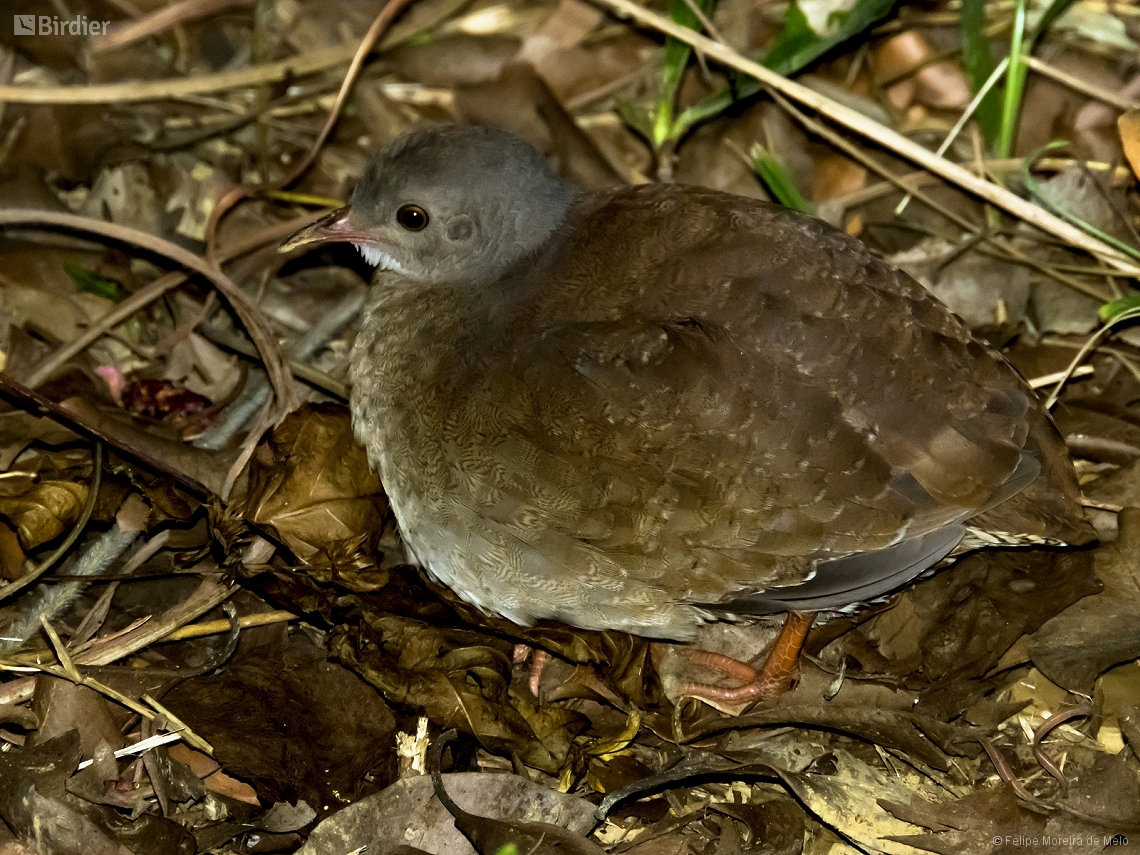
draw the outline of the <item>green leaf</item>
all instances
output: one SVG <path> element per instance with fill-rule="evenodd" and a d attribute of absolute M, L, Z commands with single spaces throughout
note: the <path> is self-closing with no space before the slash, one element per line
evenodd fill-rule
<path fill-rule="evenodd" d="M 1022 97 L 1026 75 L 1026 68 L 1024 64 L 1024 45 L 1026 6 L 1026 0 L 1017 0 L 1010 50 L 997 148 L 998 158 L 1007 158 L 1011 156 L 1020 113 Z"/>
<path fill-rule="evenodd" d="M 644 106 L 634 101 L 627 99 L 617 99 L 614 108 L 619 117 L 625 122 L 627 126 L 640 135 L 647 141 L 652 144 L 654 119 L 647 112 Z"/>
<path fill-rule="evenodd" d="M 508 843 L 496 851 L 495 855 L 519 855 L 519 853 L 516 844 L 512 843 Z"/>
<path fill-rule="evenodd" d="M 678 138 L 682 136 L 692 127 L 704 121 L 714 118 L 738 101 L 756 94 L 761 88 L 753 78 L 741 78 L 735 92 L 727 88 L 704 98 L 696 104 L 683 111 L 674 123 L 674 133 Z"/>
<path fill-rule="evenodd" d="M 994 71 L 995 65 L 986 33 L 985 0 L 963 0 L 960 22 L 964 64 L 972 92 L 976 95 Z M 1001 127 L 1001 96 L 999 88 L 995 86 L 980 102 L 975 113 L 975 118 L 988 144 L 992 145 L 997 138 Z"/>
<path fill-rule="evenodd" d="M 1111 301 L 1103 305 L 1098 312 L 1100 319 L 1105 322 L 1108 322 L 1127 311 L 1140 309 L 1140 292 L 1133 292 L 1133 293 Z"/>
<path fill-rule="evenodd" d="M 814 206 L 804 198 L 785 166 L 769 151 L 759 144 L 755 144 L 751 152 L 753 168 L 775 200 L 784 206 L 809 214 L 814 213 Z"/>
<path fill-rule="evenodd" d="M 1049 28 L 1068 8 L 1074 0 L 1053 0 L 1028 36 L 1029 49 L 1031 52 L 1040 38 Z"/>
<path fill-rule="evenodd" d="M 656 148 L 667 140 L 678 138 L 674 131 L 674 108 L 677 91 L 683 78 L 692 50 L 690 45 L 670 37 L 666 39 L 662 85 L 652 131 L 651 140 Z M 699 19 L 685 0 L 671 0 L 670 13 L 674 23 L 697 31 L 701 25 Z M 707 15 L 711 13 L 715 0 L 694 0 L 696 6 Z"/>
<path fill-rule="evenodd" d="M 111 300 L 117 303 L 122 301 L 126 297 L 126 292 L 118 281 L 97 274 L 84 266 L 79 261 L 69 260 L 64 263 L 65 270 L 80 290 Z"/>
<path fill-rule="evenodd" d="M 792 76 L 832 49 L 862 34 L 890 14 L 897 0 L 859 0 L 849 12 L 834 16 L 838 23 L 833 32 L 820 37 L 810 30 L 813 40 L 809 40 L 799 27 L 808 25 L 802 11 L 795 2 L 789 5 L 785 18 L 785 27 L 763 61 L 765 66 L 785 76 Z M 727 89 L 709 96 L 681 113 L 674 123 L 674 136 L 678 138 L 698 123 L 713 118 L 738 101 L 756 94 L 761 88 L 756 80 L 743 76 L 734 89 Z"/>
<path fill-rule="evenodd" d="M 762 64 L 786 77 L 798 72 L 830 50 L 868 30 L 889 14 L 895 6 L 896 0 L 859 0 L 849 11 L 831 16 L 837 23 L 832 31 L 816 38 L 810 43 L 805 42 L 795 51 L 777 50 L 784 37 L 783 32 Z M 792 15 L 792 5 L 784 22 L 786 30 Z M 797 7 L 796 11 L 802 18 L 802 13 Z"/>
<path fill-rule="evenodd" d="M 784 67 L 793 64 L 797 56 L 810 54 L 822 40 L 815 32 L 797 2 L 793 0 L 788 6 L 785 16 L 783 29 L 762 63 L 767 67 L 785 74 Z"/>

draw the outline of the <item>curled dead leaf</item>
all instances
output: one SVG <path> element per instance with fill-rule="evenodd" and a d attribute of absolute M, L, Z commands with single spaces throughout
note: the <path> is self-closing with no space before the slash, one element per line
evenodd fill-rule
<path fill-rule="evenodd" d="M 250 467 L 249 487 L 243 503 L 246 518 L 274 532 L 304 564 L 329 567 L 335 557 L 349 565 L 354 558 L 344 554 L 349 544 L 357 555 L 367 556 L 375 536 L 381 532 L 388 504 L 377 476 L 371 471 L 365 451 L 354 440 L 347 407 L 325 404 L 304 407 L 290 415 L 258 449 Z"/>
<path fill-rule="evenodd" d="M 87 486 L 80 483 L 53 480 L 39 483 L 19 497 L 0 497 L 0 512 L 16 527 L 21 546 L 28 551 L 61 535 L 77 520 L 87 497 Z"/>

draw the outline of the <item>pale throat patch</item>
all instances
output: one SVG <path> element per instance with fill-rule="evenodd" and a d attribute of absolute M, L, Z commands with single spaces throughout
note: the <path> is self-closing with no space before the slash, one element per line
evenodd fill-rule
<path fill-rule="evenodd" d="M 367 263 L 380 268 L 410 277 L 412 274 L 392 256 L 383 250 L 375 246 L 362 243 L 354 243 L 354 245 Z"/>

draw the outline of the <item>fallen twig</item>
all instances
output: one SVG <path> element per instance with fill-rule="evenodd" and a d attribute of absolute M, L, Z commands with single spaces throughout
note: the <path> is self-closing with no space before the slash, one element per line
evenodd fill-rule
<path fill-rule="evenodd" d="M 182 98 L 188 96 L 264 85 L 311 75 L 350 62 L 356 51 L 356 45 L 339 45 L 309 52 L 282 60 L 253 66 L 241 70 L 202 75 L 195 77 L 107 84 L 41 87 L 12 85 L 0 86 L 0 102 L 42 104 L 107 104 Z"/>

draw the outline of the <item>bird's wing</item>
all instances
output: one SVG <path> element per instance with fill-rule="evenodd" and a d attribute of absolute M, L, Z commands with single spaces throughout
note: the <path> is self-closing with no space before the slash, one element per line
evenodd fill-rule
<path fill-rule="evenodd" d="M 917 574 L 951 550 L 964 521 L 986 507 L 1011 482 L 1017 489 L 1036 474 L 1025 448 L 1031 394 L 1008 365 L 993 359 L 945 308 L 909 279 L 823 224 L 741 200 L 734 211 L 693 191 L 699 229 L 671 235 L 669 210 L 662 211 L 659 255 L 650 247 L 612 247 L 620 293 L 601 295 L 585 286 L 598 272 L 574 268 L 572 246 L 552 255 L 538 272 L 552 279 L 536 316 L 555 320 L 521 327 L 456 404 L 456 419 L 481 418 L 484 433 L 493 437 L 479 461 L 456 460 L 466 473 L 470 503 L 482 519 L 520 537 L 542 537 L 547 555 L 558 555 L 557 539 L 608 556 L 633 577 L 668 581 L 669 589 L 686 602 L 715 603 L 736 594 L 800 582 L 813 574 L 845 580 L 823 592 L 829 603 L 888 578 Z M 596 239 L 601 226 L 620 236 L 624 217 L 646 218 L 645 201 L 624 211 L 618 198 L 578 225 L 576 240 Z M 818 248 L 810 259 L 782 249 L 782 243 Z M 878 552 L 876 561 L 848 558 Z"/>

